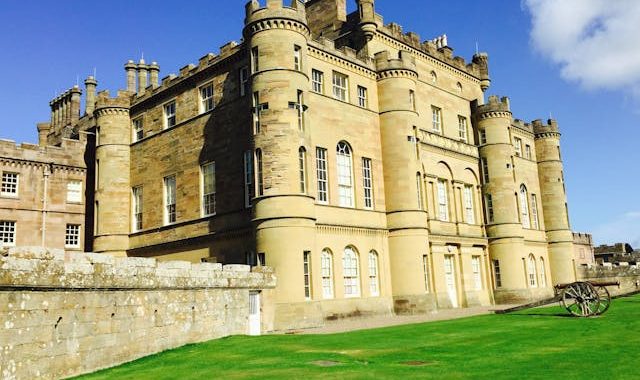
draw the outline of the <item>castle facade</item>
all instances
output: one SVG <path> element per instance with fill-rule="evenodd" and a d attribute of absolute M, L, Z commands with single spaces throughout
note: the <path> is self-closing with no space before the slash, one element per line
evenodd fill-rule
<path fill-rule="evenodd" d="M 81 116 L 67 97 L 53 100 L 51 123 L 41 125 L 43 145 L 64 146 L 64 140 L 84 138 L 86 217 L 84 245 L 94 251 L 116 255 L 274 266 L 277 279 L 277 289 L 263 298 L 263 324 L 267 330 L 320 326 L 325 320 L 365 314 L 422 313 L 436 309 L 521 301 L 552 296 L 554 284 L 576 280 L 573 238 L 568 217 L 558 125 L 554 120 L 526 123 L 513 118 L 508 98 L 484 97 L 490 83 L 487 53 L 477 53 L 470 63 L 454 55 L 444 36 L 423 42 L 416 33 L 403 33 L 399 24 L 385 24 L 370 0 L 357 0 L 358 11 L 347 15 L 346 0 L 268 1 L 264 5 L 255 0 L 247 3 L 242 43 L 226 43 L 218 55 L 209 54 L 160 81 L 158 64 L 128 61 L 125 66 L 127 88 L 113 97 L 106 91 L 96 93 L 96 79 L 86 79 L 86 108 Z"/>

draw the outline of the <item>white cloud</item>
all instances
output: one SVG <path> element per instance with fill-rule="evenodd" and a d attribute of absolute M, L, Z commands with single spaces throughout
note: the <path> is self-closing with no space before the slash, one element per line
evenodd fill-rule
<path fill-rule="evenodd" d="M 636 0 L 522 0 L 532 17 L 531 40 L 537 50 L 554 62 L 560 65 L 563 77 L 569 80 L 576 81 L 588 89 L 624 89 L 635 95 L 640 95 L 640 44 L 638 40 L 640 33 L 640 1 Z"/>
<path fill-rule="evenodd" d="M 619 217 L 598 226 L 594 229 L 593 234 L 594 240 L 599 243 L 604 243 L 609 244 L 619 242 L 628 243 L 635 249 L 640 249 L 640 211 L 632 211 L 626 213 Z"/>

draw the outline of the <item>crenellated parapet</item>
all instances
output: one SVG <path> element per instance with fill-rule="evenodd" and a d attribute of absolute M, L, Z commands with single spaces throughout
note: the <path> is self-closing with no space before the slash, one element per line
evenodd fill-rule
<path fill-rule="evenodd" d="M 399 54 L 399 58 L 390 58 L 390 53 L 387 51 L 383 51 L 375 54 L 375 64 L 378 75 L 378 79 L 383 79 L 393 77 L 409 77 L 417 79 L 418 73 L 416 68 L 415 59 L 413 55 L 406 51 L 401 51 Z"/>
<path fill-rule="evenodd" d="M 510 102 L 508 97 L 504 97 L 500 98 L 497 96 L 493 95 L 489 97 L 487 104 L 477 105 L 475 111 L 475 116 L 480 120 L 488 119 L 493 118 L 511 118 L 512 114 L 510 108 Z"/>
<path fill-rule="evenodd" d="M 284 5 L 282 0 L 266 0 L 266 6 L 261 6 L 259 1 L 253 0 L 246 4 L 245 11 L 246 11 L 244 35 L 246 39 L 248 35 L 257 33 L 264 30 L 277 29 L 281 29 L 294 30 L 308 37 L 311 32 L 307 24 L 305 4 L 299 0 L 291 0 L 289 7 Z"/>
<path fill-rule="evenodd" d="M 75 124 L 79 120 L 80 114 L 80 104 L 82 92 L 77 85 L 76 85 L 55 98 L 50 102 L 51 112 L 51 119 L 50 123 L 54 131 L 66 126 Z"/>
<path fill-rule="evenodd" d="M 536 139 L 548 137 L 559 137 L 560 135 L 558 125 L 556 120 L 548 119 L 545 125 L 542 120 L 539 119 L 532 122 L 533 129 Z"/>
<path fill-rule="evenodd" d="M 128 113 L 131 102 L 128 92 L 119 91 L 117 96 L 114 98 L 110 97 L 110 94 L 108 90 L 105 90 L 98 93 L 97 97 L 96 102 L 95 112 L 98 117 L 104 114 L 118 112 Z"/>

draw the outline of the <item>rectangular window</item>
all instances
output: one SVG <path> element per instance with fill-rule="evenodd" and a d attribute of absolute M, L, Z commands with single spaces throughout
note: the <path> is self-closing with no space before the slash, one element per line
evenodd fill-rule
<path fill-rule="evenodd" d="M 537 203 L 537 198 L 536 194 L 531 194 L 531 211 L 532 215 L 533 229 L 539 229 L 539 221 Z"/>
<path fill-rule="evenodd" d="M 243 159 L 244 163 L 244 175 L 245 207 L 250 209 L 253 196 L 253 156 L 251 151 L 245 151 Z"/>
<path fill-rule="evenodd" d="M 522 141 L 520 138 L 516 137 L 514 137 L 514 142 L 515 154 L 516 156 L 521 157 L 522 155 Z"/>
<path fill-rule="evenodd" d="M 448 204 L 448 199 L 446 181 L 439 179 L 437 183 L 438 203 L 438 217 L 440 221 L 449 221 Z"/>
<path fill-rule="evenodd" d="M 482 288 L 482 280 L 480 268 L 481 268 L 480 261 L 480 256 L 472 256 L 472 268 L 474 283 L 474 289 L 477 290 L 481 290 Z"/>
<path fill-rule="evenodd" d="M 369 282 L 370 288 L 369 288 L 371 296 L 379 296 L 380 290 L 379 290 L 378 267 L 378 254 L 373 251 L 369 253 Z"/>
<path fill-rule="evenodd" d="M 530 160 L 532 159 L 532 153 L 531 146 L 527 144 L 526 146 L 525 144 L 525 157 Z"/>
<path fill-rule="evenodd" d="M 301 52 L 301 47 L 296 45 L 294 45 L 294 70 L 299 71 L 302 69 Z"/>
<path fill-rule="evenodd" d="M 487 161 L 488 160 L 484 157 L 481 158 L 482 170 L 482 174 L 484 183 L 488 183 L 490 181 L 488 165 Z"/>
<path fill-rule="evenodd" d="M 416 111 L 416 105 L 415 94 L 414 90 L 409 90 L 409 99 L 411 110 Z"/>
<path fill-rule="evenodd" d="M 133 142 L 141 141 L 144 137 L 144 130 L 143 119 L 144 118 L 140 117 L 133 120 Z"/>
<path fill-rule="evenodd" d="M 432 113 L 432 131 L 437 133 L 441 133 L 442 129 L 442 116 L 441 109 L 437 107 L 433 106 L 431 107 Z"/>
<path fill-rule="evenodd" d="M 370 158 L 366 158 L 362 157 L 363 175 L 363 179 L 364 201 L 364 207 L 368 209 L 373 209 L 373 194 L 372 171 L 372 163 Z"/>
<path fill-rule="evenodd" d="M 417 172 L 416 177 L 416 186 L 417 202 L 417 206 L 418 210 L 423 210 L 423 200 L 422 183 L 421 174 Z"/>
<path fill-rule="evenodd" d="M 258 134 L 260 132 L 261 120 L 261 110 L 259 92 L 254 92 L 253 97 L 253 108 L 254 130 L 254 134 Z"/>
<path fill-rule="evenodd" d="M 491 194 L 486 194 L 485 197 L 486 201 L 487 221 L 488 223 L 492 223 L 494 220 L 494 213 Z"/>
<path fill-rule="evenodd" d="M 305 194 L 306 194 L 306 151 L 302 146 L 299 150 L 298 160 L 299 162 L 299 175 L 300 189 L 300 193 Z"/>
<path fill-rule="evenodd" d="M 333 72 L 333 97 L 339 100 L 344 101 L 348 101 L 348 77 L 345 75 L 337 72 Z"/>
<path fill-rule="evenodd" d="M 467 135 L 467 120 L 466 118 L 462 116 L 458 116 L 458 120 L 459 136 L 460 140 L 466 143 L 468 140 Z"/>
<path fill-rule="evenodd" d="M 367 88 L 360 86 L 357 87 L 358 95 L 358 106 L 363 108 L 367 108 L 368 104 L 367 93 Z"/>
<path fill-rule="evenodd" d="M 82 181 L 70 180 L 72 181 L 67 182 L 67 188 L 66 201 L 69 203 L 82 203 Z"/>
<path fill-rule="evenodd" d="M 425 290 L 428 294 L 430 291 L 430 279 L 429 266 L 429 262 L 428 255 L 423 255 L 422 258 L 423 273 L 424 277 L 424 282 Z"/>
<path fill-rule="evenodd" d="M 212 215 L 216 213 L 216 192 L 215 169 L 215 162 L 211 162 L 201 166 L 202 182 L 202 212 L 203 216 Z"/>
<path fill-rule="evenodd" d="M 502 287 L 501 279 L 500 266 L 499 260 L 493 260 L 493 264 L 494 274 L 495 284 L 496 288 L 498 288 Z"/>
<path fill-rule="evenodd" d="M 164 178 L 164 224 L 167 225 L 176 222 L 176 179 L 175 175 Z"/>
<path fill-rule="evenodd" d="M 200 87 L 200 98 L 201 102 L 200 106 L 200 112 L 202 113 L 210 111 L 214 108 L 214 87 L 212 82 Z"/>
<path fill-rule="evenodd" d="M 171 102 L 164 105 L 164 127 L 165 129 L 173 127 L 176 125 L 176 105 L 175 100 Z"/>
<path fill-rule="evenodd" d="M 297 90 L 296 108 L 297 116 L 297 121 L 299 130 L 304 130 L 304 106 L 303 91 L 301 90 Z"/>
<path fill-rule="evenodd" d="M 143 227 L 143 221 L 142 223 L 143 215 L 143 186 L 137 186 L 132 189 L 132 222 L 133 232 L 141 231 Z"/>
<path fill-rule="evenodd" d="M 260 149 L 256 149 L 255 155 L 256 173 L 256 178 L 257 192 L 258 196 L 260 196 L 264 195 L 263 171 L 262 151 Z"/>
<path fill-rule="evenodd" d="M 240 95 L 241 97 L 246 95 L 249 91 L 249 75 L 248 68 L 246 67 L 241 67 L 239 71 L 239 81 Z"/>
<path fill-rule="evenodd" d="M 66 248 L 80 248 L 80 225 L 74 224 L 66 224 L 65 245 Z"/>
<path fill-rule="evenodd" d="M 322 252 L 321 259 L 321 269 L 323 293 L 323 298 L 328 299 L 333 298 L 333 265 L 332 254 L 326 250 Z"/>
<path fill-rule="evenodd" d="M 305 300 L 311 300 L 311 281 L 310 258 L 311 254 L 310 251 L 303 251 L 303 262 L 304 284 Z"/>
<path fill-rule="evenodd" d="M 16 222 L 12 221 L 0 220 L 0 246 L 14 246 L 16 239 Z"/>
<path fill-rule="evenodd" d="M 254 73 L 258 72 L 259 68 L 259 52 L 258 47 L 253 47 L 251 50 L 251 62 L 252 72 Z"/>
<path fill-rule="evenodd" d="M 324 77 L 323 72 L 313 69 L 312 72 L 312 90 L 317 93 L 323 94 L 324 92 Z"/>
<path fill-rule="evenodd" d="M 0 190 L 0 196 L 14 197 L 18 197 L 19 179 L 19 174 L 12 172 L 2 172 L 2 180 Z"/>
<path fill-rule="evenodd" d="M 467 224 L 475 224 L 474 202 L 473 201 L 473 186 L 469 185 L 464 185 L 464 196 L 465 216 L 465 220 Z"/>
<path fill-rule="evenodd" d="M 480 131 L 479 129 L 480 144 L 486 144 L 487 142 L 487 140 L 486 131 L 482 129 Z"/>
<path fill-rule="evenodd" d="M 316 164 L 318 192 L 317 199 L 318 203 L 328 203 L 328 183 L 327 160 L 327 150 L 323 148 L 318 147 L 316 150 Z"/>

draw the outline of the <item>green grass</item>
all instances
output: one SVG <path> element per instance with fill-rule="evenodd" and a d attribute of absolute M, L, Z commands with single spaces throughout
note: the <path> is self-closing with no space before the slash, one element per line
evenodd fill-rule
<path fill-rule="evenodd" d="M 418 378 L 479 379 L 513 378 L 524 379 L 640 379 L 638 360 L 640 356 L 640 296 L 615 299 L 606 315 L 595 318 L 572 318 L 560 307 L 527 310 L 512 314 L 479 316 L 455 320 L 417 324 L 328 335 L 274 335 L 258 337 L 237 336 L 179 348 L 86 376 L 81 379 L 244 379 L 248 378 L 273 379 L 314 379 L 319 378 L 353 379 Z M 317 366 L 314 361 L 334 361 L 340 364 L 330 367 Z M 419 366 L 406 365 L 411 361 L 425 362 Z"/>

